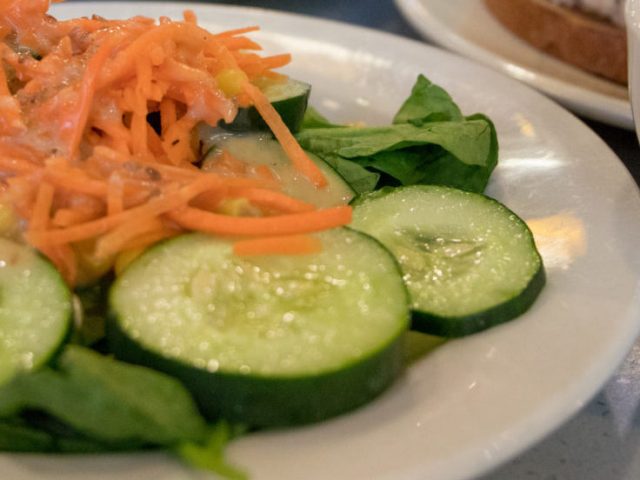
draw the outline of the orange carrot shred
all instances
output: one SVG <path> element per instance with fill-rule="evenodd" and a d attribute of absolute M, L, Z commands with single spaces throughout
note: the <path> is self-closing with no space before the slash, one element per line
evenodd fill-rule
<path fill-rule="evenodd" d="M 241 35 L 261 30 L 259 26 L 250 26 L 236 29 L 229 30 L 215 34 L 214 33 L 214 37 L 219 38 L 229 37 Z"/>
<path fill-rule="evenodd" d="M 72 248 L 68 245 L 52 246 L 43 246 L 39 249 L 49 258 L 59 271 L 66 282 L 72 285 L 75 284 L 78 274 L 78 267 L 76 255 Z"/>
<path fill-rule="evenodd" d="M 97 51 L 88 63 L 83 81 L 80 87 L 79 104 L 77 108 L 77 117 L 75 129 L 73 131 L 69 147 L 70 156 L 74 154 L 80 143 L 82 134 L 89 116 L 92 103 L 95 91 L 95 84 L 101 68 L 106 61 L 111 52 L 112 46 L 112 41 L 107 41 L 99 47 Z"/>
<path fill-rule="evenodd" d="M 195 24 L 197 23 L 197 18 L 195 14 L 192 10 L 186 9 L 183 13 L 183 17 L 185 22 Z"/>
<path fill-rule="evenodd" d="M 34 204 L 29 226 L 30 230 L 44 230 L 48 227 L 55 190 L 51 184 L 44 182 L 42 182 L 39 187 Z"/>
<path fill-rule="evenodd" d="M 253 204 L 262 208 L 272 209 L 281 213 L 296 213 L 312 211 L 316 209 L 314 205 L 302 201 L 286 195 L 282 193 L 271 190 L 255 188 L 229 188 L 228 196 L 245 198 Z"/>
<path fill-rule="evenodd" d="M 45 176 L 51 183 L 61 188 L 93 196 L 103 197 L 107 196 L 108 186 L 102 181 L 89 178 L 81 171 L 70 169 L 45 169 Z"/>
<path fill-rule="evenodd" d="M 120 251 L 133 239 L 150 231 L 157 231 L 163 228 L 163 223 L 156 217 L 150 217 L 142 220 L 134 218 L 122 224 L 108 233 L 99 238 L 96 244 L 95 254 L 97 258 L 106 258 L 115 255 Z"/>
<path fill-rule="evenodd" d="M 95 212 L 85 209 L 71 208 L 63 208 L 56 211 L 52 220 L 52 225 L 56 227 L 67 227 L 78 224 L 88 222 L 96 218 Z"/>
<path fill-rule="evenodd" d="M 162 197 L 155 198 L 144 204 L 110 216 L 106 216 L 96 220 L 64 229 L 50 230 L 44 234 L 37 232 L 28 232 L 28 238 L 37 243 L 56 245 L 75 242 L 101 235 L 128 221 L 146 217 L 159 215 L 180 208 L 196 196 L 208 190 L 216 188 L 220 185 L 220 180 L 212 175 L 203 177 L 180 189 L 165 193 Z"/>
<path fill-rule="evenodd" d="M 269 166 L 249 164 L 223 152 L 217 174 L 199 169 L 200 152 L 199 124 L 218 125 L 221 121 L 232 122 L 239 109 L 253 105 L 274 133 L 294 167 L 318 188 L 328 183 L 320 169 L 304 152 L 257 84 L 266 81 L 280 81 L 287 78 L 275 70 L 291 62 L 289 53 L 261 56 L 261 46 L 246 35 L 260 29 L 254 25 L 211 34 L 198 25 L 195 13 L 185 9 L 182 21 L 136 17 L 125 20 L 109 20 L 98 17 L 61 20 L 48 16 L 46 0 L 11 0 L 0 7 L 0 194 L 27 227 L 23 237 L 52 261 L 70 285 L 102 273 L 119 261 L 120 268 L 150 244 L 189 231 L 244 237 L 233 246 L 240 255 L 303 254 L 319 251 L 320 241 L 309 233 L 345 225 L 352 219 L 350 206 L 322 209 L 284 193 L 285 186 Z M 233 71 L 237 81 L 221 81 L 227 71 Z M 38 60 L 23 52 L 22 46 L 39 53 Z"/>
<path fill-rule="evenodd" d="M 114 215 L 120 213 L 124 210 L 124 183 L 119 175 L 115 174 L 109 178 L 107 190 L 107 215 Z"/>
<path fill-rule="evenodd" d="M 351 222 L 352 210 L 350 206 L 341 206 L 332 208 L 301 213 L 288 214 L 265 217 L 235 217 L 213 213 L 189 207 L 168 212 L 167 216 L 184 228 L 220 235 L 249 236 L 275 236 L 316 232 L 345 225 Z"/>
<path fill-rule="evenodd" d="M 267 124 L 296 168 L 302 173 L 317 187 L 322 187 L 327 185 L 327 180 L 319 168 L 307 155 L 297 142 L 282 120 L 280 116 L 264 94 L 255 86 L 249 83 L 245 83 L 244 88 L 245 93 L 252 99 L 256 108 Z"/>
<path fill-rule="evenodd" d="M 38 166 L 31 163 L 25 160 L 17 158 L 9 158 L 0 156 L 0 171 L 5 172 L 17 173 L 20 174 L 31 173 L 37 170 Z"/>

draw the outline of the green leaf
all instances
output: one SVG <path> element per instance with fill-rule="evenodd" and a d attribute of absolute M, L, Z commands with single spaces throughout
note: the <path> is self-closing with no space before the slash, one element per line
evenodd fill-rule
<path fill-rule="evenodd" d="M 46 432 L 34 428 L 17 418 L 0 420 L 0 451 L 19 452 L 46 452 L 53 451 L 55 443 L 51 435 Z"/>
<path fill-rule="evenodd" d="M 387 127 L 323 129 L 305 130 L 298 135 L 298 140 L 303 148 L 319 156 L 332 165 L 351 183 L 352 177 L 341 172 L 347 170 L 343 161 L 356 163 L 370 172 L 383 172 L 394 178 L 402 185 L 421 183 L 442 184 L 482 193 L 497 162 L 497 142 L 492 124 L 484 117 L 475 116 L 460 122 L 431 122 L 420 127 L 410 124 L 395 125 Z M 353 187 L 360 193 L 364 189 Z"/>
<path fill-rule="evenodd" d="M 338 127 L 330 124 L 325 120 L 308 122 L 313 127 L 303 129 L 297 136 L 300 145 L 306 150 L 317 155 L 333 166 L 358 193 L 363 193 L 377 187 L 383 174 L 384 184 L 401 185 L 424 184 L 440 184 L 475 192 L 483 192 L 497 163 L 498 157 L 498 143 L 494 124 L 485 116 L 480 114 L 464 117 L 447 92 L 420 75 L 410 95 L 395 117 L 393 125 L 381 127 Z M 311 112 L 310 119 L 317 115 Z"/>
<path fill-rule="evenodd" d="M 107 297 L 109 289 L 113 279 L 111 275 L 108 275 L 95 284 L 79 288 L 75 292 L 76 296 L 80 303 L 79 321 L 74 331 L 72 342 L 85 346 L 92 346 L 104 339 L 107 307 Z"/>
<path fill-rule="evenodd" d="M 366 193 L 374 190 L 380 178 L 380 174 L 368 170 L 357 163 L 343 158 L 338 155 L 330 154 L 318 154 L 319 157 L 333 168 L 353 189 L 357 194 Z"/>
<path fill-rule="evenodd" d="M 69 453 L 95 453 L 119 450 L 131 450 L 138 449 L 143 446 L 139 442 L 123 443 L 117 445 L 111 444 L 106 444 L 85 436 L 47 415 L 34 412 L 29 412 L 23 416 L 0 420 L 0 451 L 19 452 L 46 452 Z"/>
<path fill-rule="evenodd" d="M 437 121 L 462 121 L 463 117 L 459 108 L 445 90 L 434 84 L 423 75 L 419 75 L 417 80 L 408 99 L 404 103 L 394 118 L 393 123 L 398 124 L 409 123 L 420 126 L 426 123 Z"/>
<path fill-rule="evenodd" d="M 203 437 L 206 426 L 189 393 L 177 380 L 153 370 L 120 362 L 79 346 L 69 345 L 58 360 L 57 369 L 48 368 L 32 373 L 18 376 L 10 383 L 0 388 L 0 417 L 9 418 L 27 410 L 38 410 L 54 417 L 83 435 L 108 444 L 128 444 L 134 442 L 152 445 L 173 445 L 186 440 L 197 440 Z"/>
<path fill-rule="evenodd" d="M 229 464 L 225 458 L 225 450 L 229 443 L 235 438 L 245 432 L 245 428 L 240 426 L 231 426 L 226 421 L 221 421 L 213 426 L 209 434 L 207 441 L 203 444 L 192 442 L 186 442 L 178 446 L 175 451 L 178 456 L 186 463 L 196 468 L 213 472 L 229 480 L 245 480 L 249 478 L 246 473 L 234 466 Z"/>
<path fill-rule="evenodd" d="M 440 153 L 429 152 L 430 146 L 420 148 L 408 148 L 404 150 L 393 150 L 381 152 L 373 156 L 356 158 L 354 161 L 363 166 L 374 168 L 397 180 L 401 185 L 407 185 L 423 183 L 425 176 L 424 172 L 427 165 L 435 159 Z"/>
<path fill-rule="evenodd" d="M 409 124 L 396 125 L 385 127 L 369 127 L 365 128 L 351 127 L 328 129 L 316 129 L 302 132 L 297 136 L 302 147 L 314 153 L 335 154 L 348 159 L 374 155 L 383 151 L 396 150 L 414 146 L 433 144 L 441 146 L 465 163 L 473 165 L 487 165 L 491 139 L 490 126 L 484 119 L 477 118 L 460 122 L 435 122 L 419 127 Z"/>
<path fill-rule="evenodd" d="M 322 128 L 336 128 L 341 127 L 341 125 L 333 124 L 325 117 L 319 113 L 316 109 L 311 106 L 308 106 L 305 112 L 301 126 L 301 130 L 305 129 Z"/>

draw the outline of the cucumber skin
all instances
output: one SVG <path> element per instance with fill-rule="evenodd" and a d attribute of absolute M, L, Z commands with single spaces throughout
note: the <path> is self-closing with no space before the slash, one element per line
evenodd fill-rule
<path fill-rule="evenodd" d="M 412 309 L 411 316 L 411 330 L 431 335 L 447 338 L 455 338 L 471 335 L 512 320 L 526 312 L 535 302 L 546 284 L 546 275 L 542 258 L 538 250 L 531 231 L 523 220 L 518 215 L 505 205 L 493 198 L 481 193 L 473 193 L 499 205 L 518 218 L 526 228 L 530 235 L 530 241 L 539 261 L 539 268 L 524 289 L 511 299 L 487 309 L 473 314 L 451 317 L 438 315 L 425 311 Z M 398 189 L 412 188 L 416 186 L 407 186 L 403 187 L 385 187 L 369 193 L 355 197 L 349 204 L 354 208 L 369 200 L 381 198 L 393 193 Z"/>
<path fill-rule="evenodd" d="M 462 337 L 476 333 L 509 321 L 524 313 L 531 307 L 546 284 L 546 274 L 541 261 L 540 267 L 527 286 L 515 297 L 507 301 L 483 311 L 470 315 L 454 317 L 444 317 L 423 311 L 413 310 L 412 317 L 411 330 L 447 338 Z"/>
<path fill-rule="evenodd" d="M 190 390 L 204 417 L 212 421 L 222 419 L 255 427 L 275 427 L 297 425 L 316 422 L 345 413 L 367 403 L 384 391 L 398 376 L 404 368 L 404 330 L 384 347 L 367 358 L 338 371 L 303 377 L 260 377 L 208 371 L 155 353 L 128 337 L 120 328 L 115 314 L 111 313 L 108 320 L 107 337 L 110 351 L 119 359 L 132 363 L 149 366 L 179 379 Z"/>
<path fill-rule="evenodd" d="M 303 100 L 299 101 L 297 97 L 292 99 L 285 99 L 271 103 L 279 114 L 285 124 L 292 133 L 296 133 L 300 130 L 307 107 L 310 94 L 310 89 L 304 96 Z M 232 132 L 263 131 L 269 131 L 271 130 L 254 107 L 245 108 L 239 109 L 234 119 L 231 123 L 221 122 L 220 126 L 225 129 Z"/>

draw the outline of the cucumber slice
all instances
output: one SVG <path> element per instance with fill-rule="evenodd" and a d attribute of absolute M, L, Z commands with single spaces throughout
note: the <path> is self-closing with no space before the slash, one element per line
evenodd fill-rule
<path fill-rule="evenodd" d="M 514 213 L 498 202 L 486 196 L 438 186 L 411 186 L 394 189 L 385 189 L 356 200 L 352 227 L 376 237 L 395 254 L 402 268 L 405 280 L 412 298 L 413 328 L 423 332 L 446 337 L 462 336 L 480 331 L 518 316 L 532 305 L 545 283 L 543 263 L 527 225 Z"/>
<path fill-rule="evenodd" d="M 327 186 L 318 189 L 294 167 L 278 142 L 272 139 L 269 135 L 256 133 L 242 134 L 222 134 L 218 131 L 208 130 L 204 127 L 200 130 L 205 146 L 215 147 L 202 163 L 202 169 L 225 175 L 230 174 L 219 168 L 216 153 L 223 149 L 252 167 L 264 165 L 269 167 L 282 186 L 283 192 L 293 197 L 315 205 L 320 208 L 325 208 L 348 204 L 356 194 L 348 183 L 328 164 L 313 154 L 308 155 L 320 168 L 328 182 Z"/>
<path fill-rule="evenodd" d="M 108 330 L 109 348 L 124 360 L 150 366 L 180 378 L 193 394 L 204 415 L 211 419 L 220 418 L 254 426 L 274 426 L 314 422 L 348 411 L 371 400 L 388 386 L 401 370 L 403 363 L 403 335 L 409 324 L 408 296 L 397 264 L 392 255 L 371 237 L 345 228 L 317 234 L 325 248 L 314 255 L 238 257 L 233 254 L 231 242 L 196 234 L 183 236 L 152 248 L 133 263 L 115 283 L 109 295 L 112 314 Z"/>
<path fill-rule="evenodd" d="M 39 367 L 47 362 L 59 349 L 67 337 L 71 327 L 72 307 L 71 294 L 56 269 L 48 262 L 28 247 L 0 237 L 0 384 L 4 383 L 19 371 L 28 371 Z"/>
<path fill-rule="evenodd" d="M 281 117 L 283 121 L 292 133 L 296 133 L 300 129 L 308 103 L 311 90 L 311 86 L 303 82 L 287 78 L 287 82 L 274 82 L 267 85 L 262 90 Z M 235 118 L 232 123 L 221 122 L 221 126 L 229 131 L 242 132 L 257 130 L 269 131 L 270 130 L 258 112 L 254 107 L 244 108 L 239 110 Z"/>

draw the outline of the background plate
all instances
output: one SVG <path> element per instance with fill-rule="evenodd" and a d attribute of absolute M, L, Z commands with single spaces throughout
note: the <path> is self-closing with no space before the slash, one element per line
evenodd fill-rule
<path fill-rule="evenodd" d="M 626 87 L 617 84 L 582 71 L 534 48 L 514 35 L 493 17 L 482 0 L 394 0 L 408 22 L 425 37 L 438 44 L 495 68 L 542 91 L 580 115 L 616 126 L 633 130 L 634 125 Z"/>
<path fill-rule="evenodd" d="M 492 70 L 434 48 L 378 32 L 315 19 L 260 10 L 192 4 L 203 25 L 211 29 L 259 24 L 263 30 L 254 36 L 271 52 L 292 51 L 295 60 L 287 72 L 313 84 L 312 103 L 335 121 L 364 120 L 372 124 L 388 122 L 420 72 L 447 88 L 466 113 L 483 111 L 495 120 L 501 143 L 501 160 L 487 192 L 505 202 L 534 226 L 548 270 L 548 286 L 530 312 L 513 322 L 466 339 L 452 341 L 412 365 L 400 380 L 377 401 L 353 413 L 318 425 L 292 430 L 252 434 L 231 445 L 230 459 L 248 469 L 253 480 L 387 479 L 400 480 L 449 480 L 470 478 L 500 464 L 531 445 L 572 415 L 597 391 L 631 346 L 639 328 L 640 226 L 640 199 L 636 185 L 613 153 L 575 117 L 533 90 Z M 0 455 L 1 477 L 13 480 L 57 479 L 72 480 L 176 480 L 204 478 L 202 473 L 189 471 L 164 453 L 71 457 Z M 56 5 L 53 13 L 66 17 L 96 13 L 109 17 L 127 17 L 135 14 L 179 16 L 187 4 L 153 3 L 80 3 Z"/>

